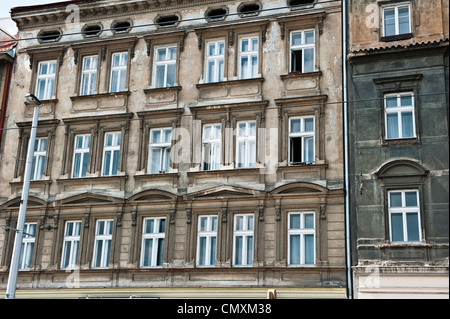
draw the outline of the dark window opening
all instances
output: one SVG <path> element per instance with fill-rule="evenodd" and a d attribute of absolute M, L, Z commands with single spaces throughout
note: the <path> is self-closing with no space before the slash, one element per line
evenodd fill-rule
<path fill-rule="evenodd" d="M 314 0 L 290 0 L 292 1 L 288 1 L 288 3 L 290 7 L 296 7 L 305 5 L 310 4 L 316 1 Z"/>
<path fill-rule="evenodd" d="M 213 9 L 207 12 L 206 17 L 206 18 L 208 21 L 215 20 L 224 20 L 227 14 L 227 10 L 223 8 L 219 8 L 217 9 Z"/>
<path fill-rule="evenodd" d="M 112 26 L 113 32 L 117 33 L 122 32 L 128 32 L 131 28 L 131 23 L 128 21 L 121 21 L 119 22 L 115 22 Z"/>
<path fill-rule="evenodd" d="M 290 73 L 296 74 L 297 73 L 301 73 L 303 72 L 302 67 L 302 59 L 303 51 L 301 50 L 294 50 L 296 51 L 291 51 L 291 66 Z"/>
<path fill-rule="evenodd" d="M 242 6 L 239 10 L 240 15 L 242 16 L 247 15 L 257 15 L 261 9 L 260 5 L 256 3 L 251 3 L 253 4 L 246 4 Z"/>
<path fill-rule="evenodd" d="M 82 31 L 84 36 L 89 36 L 93 37 L 94 36 L 98 36 L 102 30 L 101 26 L 99 25 L 88 25 L 90 26 L 85 26 Z"/>
<path fill-rule="evenodd" d="M 298 164 L 302 163 L 302 137 L 292 137 L 294 138 L 290 138 L 290 156 L 289 160 L 290 164 Z"/>
<path fill-rule="evenodd" d="M 161 17 L 156 20 L 156 24 L 161 27 L 176 26 L 178 23 L 180 19 L 179 17 L 175 15 L 173 15 L 169 16 Z"/>
<path fill-rule="evenodd" d="M 38 40 L 41 42 L 50 42 L 57 41 L 60 39 L 61 35 L 61 31 L 57 30 L 51 30 L 49 31 L 42 31 L 38 36 Z"/>

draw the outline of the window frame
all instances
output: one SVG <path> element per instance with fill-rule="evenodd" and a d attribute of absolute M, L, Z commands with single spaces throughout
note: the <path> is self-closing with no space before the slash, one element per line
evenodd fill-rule
<path fill-rule="evenodd" d="M 205 83 L 213 83 L 222 82 L 226 80 L 226 66 L 225 68 L 226 60 L 225 58 L 226 54 L 226 43 L 225 39 L 213 39 L 205 41 L 205 67 L 204 65 L 205 73 Z M 210 80 L 211 73 L 210 75 L 209 63 L 212 61 L 214 64 L 214 79 Z M 217 54 L 212 55 L 208 54 L 210 53 L 209 47 L 211 44 L 215 44 L 215 53 Z M 220 54 L 220 46 L 223 42 L 223 52 L 224 53 Z M 220 70 L 222 73 L 222 77 L 220 77 Z M 220 62 L 222 62 L 222 66 L 220 66 Z"/>
<path fill-rule="evenodd" d="M 35 87 L 34 91 L 36 96 L 39 100 L 50 100 L 55 98 L 56 87 L 57 83 L 56 79 L 56 75 L 58 71 L 58 59 L 49 59 L 47 60 L 42 60 L 38 62 L 37 67 L 36 74 Z M 42 64 L 48 64 L 46 69 L 50 70 L 49 69 L 50 64 L 54 64 L 54 73 L 50 74 L 40 74 Z M 42 96 L 38 93 L 39 85 L 41 80 L 45 81 L 45 87 L 44 91 L 45 91 L 44 95 Z M 53 80 L 53 85 L 52 90 L 50 96 L 48 96 L 48 86 L 49 80 Z"/>
<path fill-rule="evenodd" d="M 169 173 L 171 166 L 171 153 L 173 137 L 173 127 L 156 127 L 149 130 L 148 152 L 147 167 L 147 174 L 156 174 Z M 152 149 L 160 149 L 161 153 L 159 163 L 159 172 L 152 172 Z M 155 143 L 156 142 L 152 142 L 153 131 L 161 131 L 160 137 L 160 141 Z M 161 140 L 165 135 L 165 131 L 170 131 L 170 141 L 165 141 L 161 142 Z M 166 171 L 163 170 L 164 166 L 168 162 L 168 166 Z"/>
<path fill-rule="evenodd" d="M 381 9 L 382 11 L 381 17 L 382 23 L 382 38 L 387 38 L 400 36 L 404 35 L 408 35 L 412 33 L 412 26 L 413 28 L 412 19 L 412 7 L 410 2 L 403 2 L 401 3 L 391 4 L 384 6 L 383 5 Z M 409 28 L 409 32 L 403 33 L 398 33 L 400 32 L 399 28 L 399 24 L 398 9 L 402 7 L 408 7 Z M 394 9 L 395 22 L 395 33 L 390 35 L 386 35 L 386 25 L 385 10 L 389 10 L 390 9 Z"/>
<path fill-rule="evenodd" d="M 422 236 L 421 208 L 420 195 L 420 190 L 416 188 L 412 189 L 391 189 L 387 191 L 387 207 L 388 213 L 389 235 L 389 239 L 391 243 L 410 244 L 421 243 L 423 239 Z M 408 235 L 407 214 L 410 213 L 417 213 L 417 223 L 418 229 L 417 229 L 419 240 L 411 241 L 413 240 L 408 240 Z M 403 241 L 393 240 L 394 235 L 393 232 L 392 218 L 392 214 L 402 214 L 402 223 Z M 406 200 L 405 196 L 406 192 L 415 192 L 416 196 L 417 206 L 405 206 Z M 391 193 L 400 193 L 401 197 L 402 207 L 391 207 Z"/>
<path fill-rule="evenodd" d="M 300 30 L 294 30 L 290 31 L 289 36 L 289 74 L 304 74 L 316 72 L 316 31 L 313 27 L 308 29 Z M 304 52 L 305 49 L 313 49 L 312 70 L 305 72 L 305 56 L 302 52 L 302 62 L 301 71 L 293 70 L 293 58 L 292 60 L 293 51 L 300 51 Z M 305 43 L 305 33 L 313 31 L 313 37 L 314 43 Z M 293 45 L 293 38 L 294 34 L 298 34 L 299 32 L 301 35 L 301 44 L 297 45 Z"/>
<path fill-rule="evenodd" d="M 242 120 L 236 122 L 236 139 L 235 150 L 236 148 L 235 160 L 236 164 L 235 165 L 237 169 L 242 168 L 255 168 L 257 161 L 257 154 L 258 150 L 257 145 L 257 132 L 258 128 L 256 120 Z M 244 143 L 245 155 L 244 164 L 243 166 L 239 166 L 240 151 L 239 144 L 243 141 Z M 239 124 L 246 123 L 245 136 L 240 136 Z M 250 162 L 251 149 L 248 148 L 251 147 L 251 142 L 255 143 L 254 144 L 254 156 L 253 163 Z M 251 131 L 250 127 L 250 123 L 254 123 L 255 129 L 255 135 L 249 135 L 250 131 Z"/>
<path fill-rule="evenodd" d="M 415 103 L 415 97 L 414 92 L 410 91 L 406 91 L 408 92 L 388 93 L 384 94 L 383 100 L 384 114 L 385 136 L 386 141 L 394 140 L 413 139 L 417 138 L 416 126 Z M 412 123 L 413 135 L 411 136 L 403 137 L 402 123 L 401 116 L 403 112 L 411 112 L 412 116 Z M 397 113 L 397 119 L 398 137 L 388 137 L 388 115 L 393 113 Z M 401 105 L 401 96 L 411 95 L 412 105 L 404 106 Z M 395 96 L 397 99 L 397 106 L 390 108 L 387 107 L 387 97 Z"/>
<path fill-rule="evenodd" d="M 260 68 L 260 35 L 242 35 L 238 37 L 238 66 L 237 70 L 238 74 L 238 80 L 246 80 L 261 77 Z M 256 50 L 248 51 L 242 51 L 243 40 L 249 40 L 249 46 L 251 45 L 254 50 L 252 40 L 256 38 L 257 40 L 257 46 Z M 242 74 L 243 71 L 242 66 L 242 61 L 243 57 L 248 57 L 248 68 L 244 77 Z M 253 74 L 253 64 L 251 64 L 252 59 L 255 55 L 257 60 L 256 69 L 256 74 Z"/>
<path fill-rule="evenodd" d="M 223 136 L 222 127 L 222 123 L 206 123 L 202 125 L 202 158 L 201 169 L 202 171 L 219 170 L 221 166 L 222 162 L 222 134 Z M 207 163 L 206 159 L 206 155 L 205 144 L 210 144 L 209 148 L 210 152 L 209 158 L 211 159 L 211 163 Z M 205 128 L 209 126 L 211 129 L 211 133 L 209 139 L 205 135 Z M 218 162 L 212 162 L 214 157 Z M 218 154 L 214 151 L 217 150 L 218 145 Z M 205 165 L 210 165 L 207 169 Z M 218 134 L 218 137 L 215 135 Z M 215 131 L 215 133 L 212 132 Z"/>
<path fill-rule="evenodd" d="M 78 134 L 74 136 L 73 153 L 71 174 L 71 178 L 81 178 L 86 177 L 86 176 L 89 171 L 91 152 L 92 138 L 91 134 Z M 79 172 L 80 172 L 79 176 L 75 176 L 75 165 L 76 161 L 75 158 L 77 154 L 81 154 L 81 158 Z M 89 137 L 89 145 L 86 149 L 86 147 L 81 148 L 77 148 L 77 141 L 78 137 L 83 137 L 83 143 L 81 144 L 85 145 L 86 138 Z M 86 171 L 83 176 L 83 174 L 82 167 L 83 169 L 85 159 L 83 155 L 87 153 L 88 155 L 86 169 Z"/>
<path fill-rule="evenodd" d="M 128 72 L 129 66 L 130 55 L 128 50 L 124 51 L 111 52 L 110 61 L 109 83 L 109 87 L 108 92 L 111 93 L 116 93 L 123 92 L 127 91 Z M 113 74 L 115 71 L 119 71 L 119 76 L 117 85 L 117 89 L 121 89 L 120 88 L 119 86 L 122 78 L 122 73 L 125 78 L 124 81 L 124 86 L 122 90 L 113 90 Z M 123 62 L 123 56 L 126 55 L 126 62 L 125 64 L 121 64 L 117 66 L 114 66 L 114 57 L 118 55 L 120 55 L 119 62 Z M 120 71 L 125 71 L 124 74 Z"/>
<path fill-rule="evenodd" d="M 288 122 L 288 164 L 295 165 L 304 164 L 308 163 L 315 164 L 316 146 L 315 147 L 316 138 L 316 134 L 315 130 L 316 126 L 315 120 L 316 122 L 315 116 L 311 115 L 306 115 L 304 116 L 295 116 L 289 117 Z M 301 156 L 302 162 L 294 162 L 292 159 L 292 138 L 301 138 Z M 311 161 L 305 161 L 305 144 L 304 140 L 309 137 L 313 137 L 313 152 L 312 156 L 313 160 Z M 292 124 L 291 126 L 292 120 L 300 119 L 300 132 L 291 132 Z M 313 131 L 305 131 L 305 119 L 313 119 Z"/>
<path fill-rule="evenodd" d="M 103 144 L 102 157 L 101 176 L 110 176 L 116 176 L 120 169 L 121 154 L 121 150 L 123 142 L 123 138 L 122 133 L 121 131 L 112 131 L 110 132 L 105 132 L 104 135 Z M 118 162 L 117 165 L 117 171 L 113 174 L 112 175 L 112 170 L 113 166 L 114 156 L 111 157 L 111 160 L 109 165 L 108 174 L 106 175 L 105 172 L 105 165 L 106 157 L 105 155 L 107 151 L 109 151 L 113 152 L 112 154 L 116 151 L 120 152 L 119 153 L 117 157 Z M 120 141 L 119 145 L 116 145 L 106 146 L 107 140 L 107 135 L 110 135 L 108 134 L 113 134 L 113 136 L 112 143 L 117 142 L 117 136 L 120 135 Z"/>
<path fill-rule="evenodd" d="M 312 211 L 292 211 L 287 214 L 287 265 L 295 267 L 302 266 L 314 266 L 317 264 L 316 239 L 316 228 L 317 230 L 316 221 L 316 212 Z M 291 236 L 297 236 L 300 235 L 300 256 L 299 254 L 300 263 L 296 264 L 292 263 L 291 257 Z M 312 264 L 306 264 L 305 255 L 305 246 L 306 244 L 304 239 L 306 235 L 313 235 L 313 249 L 314 257 L 313 255 L 314 263 Z M 291 215 L 300 215 L 300 228 L 296 229 L 291 228 Z M 305 228 L 305 215 L 313 215 L 313 228 Z"/>
<path fill-rule="evenodd" d="M 109 265 L 111 260 L 111 256 L 113 245 L 113 239 L 112 241 L 114 230 L 114 219 L 96 219 L 96 224 L 94 236 L 93 258 L 92 260 L 91 267 L 94 269 L 107 269 Z M 110 226 L 111 234 L 97 234 L 98 228 L 100 222 L 111 223 Z M 101 254 L 100 259 L 100 265 L 97 265 L 96 262 L 98 258 L 98 254 L 99 252 L 97 246 L 98 241 L 103 241 L 102 247 L 102 251 L 99 253 Z M 105 250 L 104 242 L 109 241 L 111 242 L 107 250 Z M 105 259 L 106 258 L 107 263 L 105 266 Z"/>
<path fill-rule="evenodd" d="M 37 222 L 29 222 L 24 224 L 21 253 L 19 259 L 18 271 L 23 271 L 30 270 L 33 263 L 33 258 L 35 251 L 36 246 Z M 34 232 L 30 232 L 30 227 L 34 227 Z M 28 248 L 31 244 L 31 249 Z M 26 263 L 28 259 L 29 264 Z M 24 255 L 26 251 L 26 256 Z"/>
<path fill-rule="evenodd" d="M 197 236 L 197 240 L 196 263 L 196 267 L 215 267 L 217 262 L 217 250 L 218 246 L 217 244 L 218 236 L 219 220 L 218 215 L 198 215 Z M 200 239 L 203 237 L 207 238 L 206 239 L 205 254 L 204 258 L 205 264 L 200 264 L 201 258 Z M 202 231 L 201 228 L 202 226 L 201 221 L 202 218 L 207 218 L 206 223 L 206 229 L 208 230 Z M 211 242 L 211 238 L 215 238 L 215 245 L 212 251 L 213 246 Z M 214 249 L 214 265 L 211 261 L 213 251 Z M 213 225 L 212 220 L 215 219 L 215 230 L 211 226 Z"/>
<path fill-rule="evenodd" d="M 166 238 L 167 222 L 166 217 L 145 217 L 142 222 L 142 231 L 140 261 L 140 268 L 159 268 L 163 267 L 164 261 L 164 254 L 166 243 Z M 148 239 L 152 239 L 152 247 L 151 252 L 150 265 L 144 265 L 145 257 L 145 241 Z M 147 233 L 145 232 L 146 224 L 147 220 L 154 220 L 153 230 L 160 229 L 161 225 L 161 221 L 164 221 L 164 232 L 157 232 Z M 161 256 L 161 263 L 162 264 L 158 265 L 158 256 Z M 161 240 L 163 241 L 162 247 L 158 246 Z M 157 243 L 155 246 L 155 239 Z"/>
<path fill-rule="evenodd" d="M 97 54 L 91 54 L 93 55 L 88 55 L 82 56 L 81 63 L 80 72 L 79 95 L 80 96 L 84 96 L 93 95 L 98 93 L 99 71 L 100 62 L 99 55 Z M 94 58 L 94 56 L 97 60 L 97 64 L 95 68 L 96 69 L 92 68 L 86 70 L 84 69 L 85 61 L 87 58 L 91 59 L 91 65 L 92 63 L 92 58 Z M 87 92 L 84 92 L 84 88 L 83 84 L 85 75 L 89 76 L 88 77 L 89 88 Z M 92 84 L 92 75 L 95 74 L 95 77 Z"/>
<path fill-rule="evenodd" d="M 178 62 L 179 48 L 177 43 L 167 44 L 155 45 L 153 49 L 152 73 L 152 88 L 168 88 L 177 86 L 178 80 Z M 175 49 L 175 60 L 168 60 L 158 61 L 158 50 L 162 49 L 166 49 L 166 58 L 170 51 L 170 49 Z M 157 77 L 157 68 L 160 64 L 164 66 L 164 81 L 163 86 L 158 86 L 157 83 L 158 82 Z M 174 64 L 173 85 L 168 86 L 167 84 L 168 66 Z"/>
<path fill-rule="evenodd" d="M 70 270 L 71 269 L 76 269 L 78 266 L 78 261 L 80 249 L 81 236 L 82 220 L 71 220 L 65 222 L 62 245 L 62 249 L 60 267 L 62 269 Z M 67 228 L 69 223 L 75 223 L 73 224 L 79 223 L 78 235 L 73 235 L 67 236 Z M 69 256 L 69 260 L 73 262 L 66 265 L 65 264 L 66 246 L 66 242 L 71 242 Z M 78 241 L 78 246 L 76 246 L 76 251 L 75 253 L 74 243 Z"/>
<path fill-rule="evenodd" d="M 32 164 L 31 181 L 37 181 L 42 180 L 45 173 L 45 168 L 47 160 L 47 152 L 49 145 L 49 141 L 48 137 L 38 137 L 35 139 L 35 143 L 34 147 Z M 46 141 L 45 148 L 45 150 L 39 150 L 41 145 L 44 140 Z M 39 159 L 43 159 L 42 164 L 43 165 L 36 165 L 37 163 L 41 163 Z"/>
<path fill-rule="evenodd" d="M 235 214 L 233 220 L 233 240 L 232 265 L 235 267 L 252 267 L 255 254 L 255 214 Z M 237 237 L 243 237 L 242 242 L 241 257 L 242 263 L 238 264 L 237 261 Z M 243 223 L 244 229 L 237 230 L 237 217 L 243 217 Z M 252 238 L 251 257 L 248 254 L 248 241 L 247 241 L 250 237 Z M 252 229 L 249 229 L 249 220 L 250 216 L 252 219 Z"/>

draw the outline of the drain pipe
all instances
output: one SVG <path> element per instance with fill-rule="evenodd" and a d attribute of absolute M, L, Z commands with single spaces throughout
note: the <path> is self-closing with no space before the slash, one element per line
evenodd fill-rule
<path fill-rule="evenodd" d="M 343 109 L 344 135 L 344 169 L 345 191 L 345 213 L 346 245 L 346 257 L 347 279 L 348 298 L 353 300 L 353 286 L 351 262 L 351 239 L 350 232 L 350 204 L 349 197 L 350 193 L 349 159 L 348 122 L 348 106 L 347 102 L 348 100 L 347 91 L 348 87 L 347 72 L 347 28 L 348 24 L 347 17 L 347 0 L 341 0 L 342 8 L 342 56 L 343 88 Z"/>

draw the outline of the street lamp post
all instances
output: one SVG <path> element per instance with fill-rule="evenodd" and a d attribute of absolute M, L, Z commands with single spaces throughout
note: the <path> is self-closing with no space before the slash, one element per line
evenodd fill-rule
<path fill-rule="evenodd" d="M 33 157 L 39 113 L 39 107 L 41 104 L 40 100 L 32 94 L 28 94 L 24 97 L 28 102 L 35 105 L 30 137 L 28 147 L 25 169 L 23 187 L 17 225 L 15 230 L 16 232 L 12 256 L 6 293 L 6 299 L 15 299 L 15 294 L 18 274 L 18 270 L 21 252 L 23 235 L 24 229 L 27 206 L 30 182 Z"/>

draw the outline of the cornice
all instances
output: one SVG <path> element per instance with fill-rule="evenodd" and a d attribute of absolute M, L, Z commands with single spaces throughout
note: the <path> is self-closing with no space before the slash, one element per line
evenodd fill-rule
<path fill-rule="evenodd" d="M 80 22 L 86 22 L 97 21 L 101 19 L 113 18 L 123 16 L 128 16 L 154 12 L 177 10 L 188 8 L 193 6 L 208 5 L 226 2 L 227 0 L 150 0 L 124 1 L 118 1 L 113 3 L 101 0 L 97 1 L 82 3 L 78 5 L 80 17 Z M 19 30 L 30 29 L 35 27 L 60 25 L 66 22 L 66 19 L 74 12 L 67 10 L 67 4 L 61 4 L 61 7 L 48 7 L 44 6 L 32 7 L 28 10 L 25 8 L 18 10 L 12 10 L 11 17 L 17 24 Z"/>

